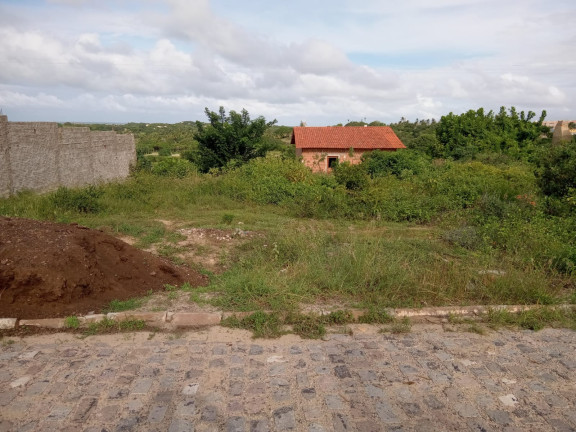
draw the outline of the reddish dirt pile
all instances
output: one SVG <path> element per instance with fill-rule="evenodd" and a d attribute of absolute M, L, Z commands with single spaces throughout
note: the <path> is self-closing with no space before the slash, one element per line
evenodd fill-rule
<path fill-rule="evenodd" d="M 207 284 L 206 277 L 187 268 L 178 267 L 163 259 L 141 250 L 102 232 L 76 225 L 58 224 L 22 219 L 0 217 L 0 317 L 27 318 L 42 318 L 80 315 L 92 311 L 98 312 L 113 299 L 124 300 L 146 294 L 150 290 L 161 290 L 165 284 L 179 285 L 188 281 L 193 287 Z"/>

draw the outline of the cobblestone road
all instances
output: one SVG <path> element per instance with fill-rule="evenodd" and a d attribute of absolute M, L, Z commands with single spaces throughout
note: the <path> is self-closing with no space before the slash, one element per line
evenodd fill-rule
<path fill-rule="evenodd" d="M 505 330 L 482 335 L 460 332 L 445 332 L 440 325 L 418 325 L 408 334 L 379 334 L 370 326 L 355 326 L 353 336 L 331 335 L 327 341 L 311 341 L 289 336 L 276 340 L 252 340 L 246 332 L 216 327 L 205 331 L 179 334 L 157 334 L 149 340 L 149 333 L 92 337 L 81 340 L 67 334 L 30 337 L 3 346 L 0 350 L 0 431 L 7 431 L 273 431 L 537 431 L 576 431 L 576 331 L 547 329 L 539 332 Z"/>

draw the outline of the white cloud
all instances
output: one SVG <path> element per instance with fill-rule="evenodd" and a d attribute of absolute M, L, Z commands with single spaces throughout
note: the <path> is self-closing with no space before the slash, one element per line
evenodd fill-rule
<path fill-rule="evenodd" d="M 484 0 L 441 0 L 432 3 L 422 0 L 410 0 L 393 5 L 376 0 L 337 0 L 314 3 L 295 0 L 289 4 L 265 3 L 255 0 L 239 3 L 223 0 L 199 0 L 95 1 L 54 0 L 47 6 L 19 3 L 0 5 L 0 102 L 5 112 L 15 112 L 19 119 L 26 120 L 27 112 L 51 121 L 56 112 L 60 116 L 85 116 L 84 121 L 96 121 L 109 115 L 119 119 L 155 121 L 174 121 L 203 118 L 203 107 L 235 109 L 247 108 L 252 114 L 278 118 L 281 123 L 295 124 L 304 119 L 310 124 L 330 124 L 363 117 L 390 122 L 402 118 L 421 118 L 482 107 L 497 109 L 502 105 L 535 110 L 547 109 L 551 117 L 576 111 L 576 103 L 569 95 L 576 93 L 575 62 L 569 55 L 576 39 L 576 31 L 569 18 L 576 13 L 573 2 L 562 0 L 550 4 L 541 0 L 529 0 L 525 3 Z"/>

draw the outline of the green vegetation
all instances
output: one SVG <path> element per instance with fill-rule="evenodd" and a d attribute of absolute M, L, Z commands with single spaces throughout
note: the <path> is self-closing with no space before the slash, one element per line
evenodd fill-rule
<path fill-rule="evenodd" d="M 65 318 L 65 322 L 64 323 L 66 328 L 77 329 L 80 325 L 80 321 L 78 317 L 76 316 L 70 316 Z"/>
<path fill-rule="evenodd" d="M 116 332 L 127 332 L 143 330 L 146 326 L 145 321 L 142 320 L 132 319 L 120 321 L 105 318 L 100 321 L 90 323 L 86 329 L 83 332 L 84 337 L 100 334 L 104 334 Z"/>
<path fill-rule="evenodd" d="M 134 299 L 123 300 L 125 301 L 116 300 L 112 300 L 106 308 L 104 308 L 103 313 L 118 312 L 137 309 L 139 307 L 144 303 L 145 299 L 143 298 L 132 298 Z"/>
<path fill-rule="evenodd" d="M 172 156 L 141 156 L 139 166 L 127 181 L 81 189 L 62 189 L 44 196 L 26 192 L 0 201 L 0 215 L 77 223 L 135 237 L 137 247 L 154 247 L 160 253 L 176 260 L 182 236 L 160 220 L 177 222 L 191 227 L 228 228 L 259 232 L 231 254 L 223 257 L 227 271 L 210 275 L 211 284 L 190 294 L 197 301 L 200 293 L 211 293 L 205 301 L 225 310 L 255 312 L 251 318 L 229 320 L 230 325 L 251 329 L 260 335 L 279 335 L 287 324 L 296 332 L 320 338 L 325 325 L 349 323 L 349 316 L 305 318 L 299 314 L 301 305 L 324 301 L 369 310 L 359 321 L 402 327 L 385 313 L 385 308 L 481 304 L 531 304 L 550 305 L 576 301 L 576 200 L 574 178 L 576 155 L 573 142 L 550 147 L 540 120 L 533 122 L 534 115 L 503 109 L 496 115 L 479 110 L 443 117 L 441 121 L 404 121 L 391 125 L 410 149 L 395 153 L 375 152 L 364 157 L 361 165 L 338 164 L 333 174 L 314 174 L 285 150 L 264 153 L 268 143 L 288 138 L 289 129 L 272 126 L 259 135 L 266 122 L 261 118 L 254 134 L 262 138 L 230 150 L 230 158 L 217 156 L 217 165 L 207 165 Z M 240 131 L 250 130 L 252 122 L 247 115 L 221 112 L 220 125 L 186 125 L 197 134 L 205 133 L 206 142 L 229 144 L 236 120 Z M 119 302 L 108 309 L 124 310 L 138 306 Z M 198 156 L 196 140 L 190 151 Z M 165 288 L 169 293 L 186 288 Z M 220 168 L 201 174 L 213 166 Z"/>
<path fill-rule="evenodd" d="M 533 330 L 539 330 L 545 327 L 566 327 L 576 330 L 576 309 L 570 309 L 546 307 L 527 310 L 517 313 L 513 313 L 503 310 L 494 310 L 490 311 L 486 320 L 491 327 L 496 328 L 504 326 L 513 326 Z"/>
<path fill-rule="evenodd" d="M 267 122 L 262 116 L 252 121 L 248 112 L 242 109 L 241 114 L 231 110 L 227 117 L 224 107 L 220 107 L 218 113 L 205 109 L 209 122 L 208 127 L 200 122 L 196 124 L 198 131 L 195 135 L 198 145 L 197 151 L 193 154 L 191 159 L 199 168 L 203 172 L 228 166 L 236 166 L 256 157 L 265 155 L 267 151 L 275 149 L 269 145 L 271 142 L 263 139 L 266 129 L 273 125 L 277 121 Z"/>

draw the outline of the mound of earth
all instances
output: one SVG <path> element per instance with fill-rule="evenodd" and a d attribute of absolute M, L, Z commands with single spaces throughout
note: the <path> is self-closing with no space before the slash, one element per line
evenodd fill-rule
<path fill-rule="evenodd" d="M 72 224 L 58 224 L 32 220 L 0 217 L 0 317 L 27 318 L 46 318 L 85 314 L 91 311 L 99 312 L 114 299 L 123 300 L 144 295 L 151 290 L 162 290 L 164 284 L 180 285 L 188 281 L 193 287 L 207 284 L 206 277 L 187 268 L 178 267 L 161 258 L 140 250 L 116 238 L 99 231 Z"/>

